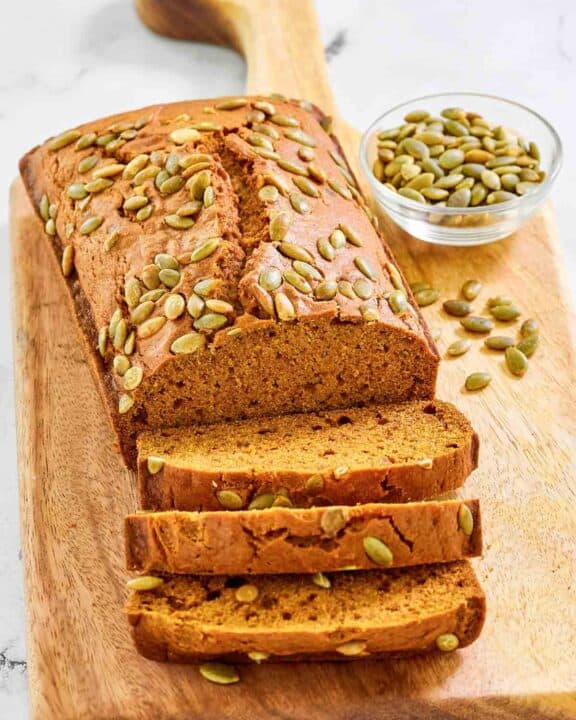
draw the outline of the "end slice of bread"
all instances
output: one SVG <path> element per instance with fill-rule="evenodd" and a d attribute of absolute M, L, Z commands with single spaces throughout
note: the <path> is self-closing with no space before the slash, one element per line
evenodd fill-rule
<path fill-rule="evenodd" d="M 265 510 L 240 511 L 139 513 L 127 516 L 125 524 L 127 565 L 130 570 L 182 574 L 223 574 L 309 573 L 356 569 L 368 569 L 448 562 L 481 554 L 482 543 L 479 501 L 470 500 L 393 504 L 374 504 L 293 509 L 277 507 Z"/>
<path fill-rule="evenodd" d="M 478 439 L 468 420 L 451 404 L 435 400 L 306 414 L 299 414 L 202 426 L 177 428 L 141 433 L 138 442 L 138 469 L 141 506 L 147 510 L 216 510 L 224 508 L 222 490 L 235 495 L 234 509 L 246 508 L 261 495 L 282 494 L 296 507 L 319 505 L 349 505 L 372 502 L 404 502 L 437 496 L 460 487 L 478 463 Z"/>
<path fill-rule="evenodd" d="M 315 585 L 311 576 L 300 575 L 232 577 L 170 576 L 157 590 L 135 593 L 129 599 L 126 610 L 138 651 L 148 659 L 188 663 L 220 658 L 233 662 L 301 660 L 345 660 L 435 650 L 440 636 L 452 635 L 450 647 L 468 645 L 478 637 L 485 619 L 485 596 L 468 561 L 400 569 L 338 573 L 328 576 L 331 586 L 323 588 Z"/>

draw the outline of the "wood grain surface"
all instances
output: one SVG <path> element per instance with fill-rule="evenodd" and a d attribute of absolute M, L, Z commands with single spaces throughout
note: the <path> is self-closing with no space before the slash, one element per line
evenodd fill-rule
<path fill-rule="evenodd" d="M 467 484 L 464 494 L 482 499 L 486 544 L 484 557 L 476 566 L 488 596 L 488 621 L 479 642 L 456 654 L 389 661 L 241 668 L 242 682 L 225 688 L 201 680 L 196 668 L 161 665 L 144 660 L 134 652 L 122 608 L 125 598 L 122 541 L 122 517 L 137 507 L 134 479 L 115 452 L 113 436 L 83 353 L 59 269 L 18 180 L 12 191 L 12 231 L 15 352 L 22 529 L 28 608 L 28 646 L 32 717 L 36 720 L 197 719 L 377 720 L 387 718 L 532 718 L 576 718 L 576 514 L 574 510 L 576 450 L 574 320 L 567 303 L 551 213 L 548 209 L 518 234 L 502 242 L 479 248 L 462 249 L 427 246 L 386 224 L 386 235 L 410 280 L 425 279 L 453 297 L 464 280 L 477 276 L 486 285 L 477 307 L 491 294 L 504 291 L 514 296 L 526 316 L 540 319 L 542 342 L 523 380 L 509 376 L 499 355 L 484 351 L 480 339 L 466 356 L 441 363 L 438 395 L 468 413 L 481 437 L 480 467 Z M 176 36 L 226 43 L 240 50 L 249 60 L 248 92 L 278 91 L 315 101 L 328 112 L 334 112 L 312 5 L 306 0 L 230 0 L 220 3 L 194 0 L 139 0 L 140 15 L 153 29 Z M 425 310 L 432 325 L 441 328 L 440 351 L 460 334 L 457 322 L 443 314 L 439 304 Z M 461 387 L 467 372 L 488 369 L 495 379 L 481 394 L 467 394 Z M 355 158 L 358 135 L 337 119 L 336 129 L 351 160 Z"/>

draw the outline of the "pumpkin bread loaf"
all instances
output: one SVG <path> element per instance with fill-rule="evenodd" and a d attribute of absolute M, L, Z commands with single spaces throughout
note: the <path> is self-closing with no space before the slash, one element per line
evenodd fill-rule
<path fill-rule="evenodd" d="M 453 405 L 436 400 L 409 402 L 397 405 L 377 405 L 359 409 L 290 415 L 202 426 L 145 432 L 138 438 L 138 466 L 141 508 L 145 509 L 212 510 L 270 506 L 274 503 L 302 507 L 313 505 L 348 505 L 371 502 L 403 502 L 436 496 L 460 487 L 478 463 L 478 439 L 467 419 Z"/>
<path fill-rule="evenodd" d="M 176 103 L 113 116 L 68 131 L 28 153 L 21 161 L 21 175 L 59 261 L 124 454 L 134 467 L 136 437 L 143 430 L 284 413 L 434 397 L 438 353 L 403 278 L 380 234 L 335 139 L 325 130 L 327 118 L 307 103 L 253 97 Z"/>
<path fill-rule="evenodd" d="M 147 658 L 160 661 L 193 662 L 218 658 L 235 662 L 369 658 L 392 653 L 421 652 L 438 648 L 451 649 L 468 645 L 478 637 L 485 619 L 485 596 L 468 562 L 460 561 L 455 563 L 378 571 L 340 572 L 329 576 L 273 575 L 241 577 L 203 576 L 170 576 L 156 590 L 133 593 L 126 608 L 137 649 Z"/>
<path fill-rule="evenodd" d="M 203 574 L 224 575 L 282 573 L 311 573 L 329 571 L 399 567 L 447 562 L 480 555 L 482 544 L 479 504 L 477 500 L 397 504 L 375 504 L 298 509 L 277 507 L 264 510 L 222 511 L 197 513 L 172 511 L 129 515 L 125 522 L 126 555 L 128 569 L 146 573 Z"/>

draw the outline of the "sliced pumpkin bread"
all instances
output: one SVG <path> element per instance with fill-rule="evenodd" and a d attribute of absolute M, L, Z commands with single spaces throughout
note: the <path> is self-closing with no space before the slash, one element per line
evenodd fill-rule
<path fill-rule="evenodd" d="M 258 508 L 274 503 L 276 496 L 282 495 L 281 503 L 301 507 L 316 505 L 350 505 L 364 502 L 403 502 L 436 496 L 459 487 L 478 464 L 478 439 L 467 419 L 451 404 L 435 400 L 304 414 L 296 414 L 210 425 L 175 428 L 141 433 L 138 442 L 138 468 L 141 508 L 149 510 L 208 510 L 249 508 L 254 502 Z"/>
<path fill-rule="evenodd" d="M 137 650 L 147 658 L 160 661 L 193 662 L 218 658 L 235 662 L 368 658 L 393 653 L 418 652 L 467 646 L 478 637 L 485 619 L 485 596 L 468 561 L 381 571 L 344 572 L 322 577 L 322 587 L 316 584 L 318 577 L 302 575 L 232 577 L 212 576 L 170 576 L 155 590 L 133 593 L 126 608 Z"/>
<path fill-rule="evenodd" d="M 477 500 L 452 501 L 320 507 L 301 509 L 276 508 L 248 511 L 183 512 L 173 511 L 129 515 L 125 521 L 127 566 L 130 570 L 182 574 L 229 574 L 303 573 L 384 567 L 396 567 L 453 561 L 480 554 L 482 543 L 479 504 Z"/>

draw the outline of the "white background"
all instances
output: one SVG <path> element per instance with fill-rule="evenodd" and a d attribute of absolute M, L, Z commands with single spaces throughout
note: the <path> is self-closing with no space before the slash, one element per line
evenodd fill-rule
<path fill-rule="evenodd" d="M 17 161 L 24 152 L 47 137 L 82 122 L 122 110 L 164 101 L 243 93 L 245 65 L 233 52 L 220 48 L 181 43 L 156 37 L 140 25 L 128 0 L 27 0 L 2 4 L 0 19 L 0 376 L 0 588 L 0 720 L 26 718 L 27 698 L 25 663 L 24 617 L 19 536 L 10 317 L 10 281 L 8 239 L 8 188 L 17 171 Z M 565 144 L 564 167 L 553 193 L 568 274 L 574 288 L 576 281 L 576 252 L 573 207 L 576 190 L 576 8 L 573 0 L 505 0 L 484 0 L 480 3 L 439 0 L 317 0 L 321 31 L 329 62 L 329 77 L 342 114 L 361 130 L 387 108 L 412 97 L 440 91 L 473 91 L 497 94 L 527 104 L 543 114 L 556 126 Z M 296 13 L 301 0 L 292 0 Z"/>

